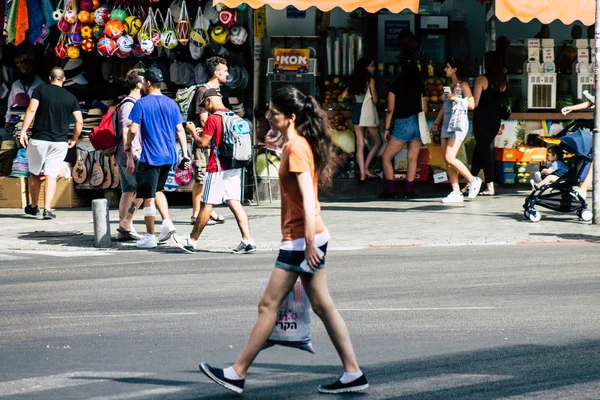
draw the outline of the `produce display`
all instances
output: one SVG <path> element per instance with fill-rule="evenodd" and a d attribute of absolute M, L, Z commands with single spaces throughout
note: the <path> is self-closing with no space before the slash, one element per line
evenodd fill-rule
<path fill-rule="evenodd" d="M 324 90 L 323 94 L 324 108 L 329 109 L 352 110 L 352 104 L 351 99 L 346 99 L 342 98 L 342 94 L 346 88 L 344 81 L 339 77 L 332 77 L 325 80 L 324 83 Z"/>
<path fill-rule="evenodd" d="M 428 103 L 430 107 L 437 105 L 436 109 L 439 109 L 439 105 L 443 102 L 442 100 L 443 90 L 444 86 L 448 86 L 447 78 L 439 78 L 431 77 L 426 79 L 424 83 L 426 95 L 425 99 Z"/>

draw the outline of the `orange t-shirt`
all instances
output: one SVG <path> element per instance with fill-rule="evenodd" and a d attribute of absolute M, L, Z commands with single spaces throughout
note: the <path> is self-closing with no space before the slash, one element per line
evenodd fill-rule
<path fill-rule="evenodd" d="M 294 240 L 305 237 L 305 229 L 304 210 L 302 197 L 297 179 L 297 173 L 309 172 L 311 174 L 315 196 L 315 205 L 316 219 L 315 234 L 321 233 L 326 229 L 320 215 L 320 205 L 318 199 L 318 182 L 314 162 L 313 153 L 306 139 L 302 136 L 298 136 L 285 144 L 281 157 L 279 169 L 279 180 L 282 197 L 281 206 L 281 211 L 282 241 Z"/>

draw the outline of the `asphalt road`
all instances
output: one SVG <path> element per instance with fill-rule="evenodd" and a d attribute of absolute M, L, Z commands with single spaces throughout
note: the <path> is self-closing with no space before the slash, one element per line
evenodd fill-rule
<path fill-rule="evenodd" d="M 327 256 L 330 286 L 334 299 L 349 327 L 359 360 L 372 385 L 366 395 L 348 396 L 373 399 L 600 399 L 600 272 L 598 268 L 599 244 L 548 246 L 457 246 L 332 252 Z M 197 370 L 200 360 L 222 367 L 233 362 L 246 340 L 255 318 L 261 278 L 268 278 L 276 253 L 267 251 L 248 256 L 212 253 L 184 254 L 171 250 L 155 252 L 119 251 L 0 253 L 0 399 L 220 399 L 236 397 L 208 380 Z M 343 370 L 320 321 L 315 318 L 313 326 L 314 355 L 299 350 L 277 347 L 262 351 L 246 379 L 245 399 L 321 399 L 315 388 L 336 378 Z"/>

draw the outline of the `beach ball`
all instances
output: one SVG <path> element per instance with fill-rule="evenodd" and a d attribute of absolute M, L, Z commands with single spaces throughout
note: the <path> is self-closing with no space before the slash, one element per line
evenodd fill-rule
<path fill-rule="evenodd" d="M 140 48 L 145 54 L 150 55 L 153 51 L 155 46 L 154 45 L 153 41 L 150 39 L 142 39 L 139 44 L 140 46 Z"/>
<path fill-rule="evenodd" d="M 63 59 L 67 58 L 68 54 L 67 49 L 64 44 L 57 44 L 57 45 L 55 48 L 55 55 L 59 58 Z"/>
<path fill-rule="evenodd" d="M 93 0 L 91 1 L 92 5 L 92 9 L 95 10 L 99 8 L 101 4 L 100 0 Z"/>
<path fill-rule="evenodd" d="M 212 41 L 218 44 L 224 45 L 228 40 L 229 38 L 229 31 L 227 28 L 220 25 L 216 25 L 211 32 L 211 37 Z"/>
<path fill-rule="evenodd" d="M 112 39 L 116 39 L 122 35 L 124 33 L 125 29 L 123 23 L 117 20 L 112 20 L 111 18 L 111 20 L 107 22 L 104 28 L 104 35 Z"/>
<path fill-rule="evenodd" d="M 125 20 L 124 24 L 126 33 L 133 36 L 134 35 L 138 33 L 141 28 L 142 24 L 141 20 L 137 17 L 133 16 L 128 16 Z"/>
<path fill-rule="evenodd" d="M 92 1 L 90 0 L 81 0 L 79 9 L 86 11 L 91 11 L 93 8 Z"/>
<path fill-rule="evenodd" d="M 52 17 L 55 21 L 59 22 L 62 19 L 64 15 L 64 11 L 61 9 L 57 9 L 52 13 Z"/>
<path fill-rule="evenodd" d="M 100 7 L 94 11 L 94 20 L 97 25 L 104 26 L 110 19 L 110 11 L 107 7 L 101 6 L 103 7 Z"/>
<path fill-rule="evenodd" d="M 87 52 L 91 51 L 94 49 L 95 45 L 93 40 L 89 38 L 86 38 L 82 41 L 81 46 L 82 50 L 86 51 Z"/>
<path fill-rule="evenodd" d="M 72 9 L 67 11 L 66 11 L 64 15 L 64 18 L 68 23 L 73 24 L 77 21 L 77 11 Z"/>
<path fill-rule="evenodd" d="M 117 49 L 123 53 L 129 53 L 132 51 L 134 42 L 133 38 L 129 35 L 125 34 L 121 35 L 116 41 Z"/>
<path fill-rule="evenodd" d="M 117 48 L 115 41 L 109 38 L 109 37 L 104 36 L 102 37 L 101 37 L 97 44 L 97 48 L 99 53 L 103 56 L 107 57 L 110 56 L 116 52 Z"/>
<path fill-rule="evenodd" d="M 83 26 L 81 30 L 81 34 L 83 38 L 91 38 L 93 35 L 93 29 L 91 26 L 87 25 L 85 26 Z"/>
<path fill-rule="evenodd" d="M 116 21 L 124 22 L 128 15 L 126 11 L 120 8 L 115 8 L 110 14 L 110 19 L 113 20 L 118 20 Z"/>
<path fill-rule="evenodd" d="M 75 32 L 71 34 L 69 38 L 71 43 L 75 45 L 80 45 L 83 40 L 84 39 L 81 33 L 82 32 Z M 76 57 L 71 57 L 74 58 L 78 58 Z"/>
<path fill-rule="evenodd" d="M 230 42 L 235 45 L 241 45 L 246 42 L 247 38 L 248 38 L 248 34 L 245 28 L 240 26 L 236 26 L 236 27 L 231 28 L 230 37 Z"/>
<path fill-rule="evenodd" d="M 191 31 L 190 36 L 190 40 L 194 46 L 202 48 L 205 47 L 208 43 L 208 34 L 206 30 L 202 29 L 195 29 Z"/>
<path fill-rule="evenodd" d="M 176 47 L 178 43 L 178 41 L 177 34 L 172 30 L 166 30 L 161 34 L 160 39 L 160 44 L 167 49 L 172 49 Z"/>
<path fill-rule="evenodd" d="M 92 15 L 90 12 L 83 10 L 85 11 L 80 11 L 78 14 L 78 20 L 83 23 L 87 23 L 92 21 L 93 20 Z"/>
<path fill-rule="evenodd" d="M 104 28 L 103 26 L 95 25 L 92 31 L 93 32 L 93 36 L 97 39 L 99 39 L 103 36 Z"/>
<path fill-rule="evenodd" d="M 80 55 L 80 51 L 78 47 L 72 46 L 67 49 L 67 53 L 69 58 L 74 59 L 78 58 Z"/>
<path fill-rule="evenodd" d="M 70 24 L 64 19 L 62 19 L 58 22 L 57 26 L 60 31 L 65 33 L 69 31 L 71 28 Z"/>
<path fill-rule="evenodd" d="M 237 18 L 235 10 L 227 8 L 223 8 L 219 13 L 219 22 L 223 25 L 227 27 L 229 27 L 235 24 L 237 20 Z"/>

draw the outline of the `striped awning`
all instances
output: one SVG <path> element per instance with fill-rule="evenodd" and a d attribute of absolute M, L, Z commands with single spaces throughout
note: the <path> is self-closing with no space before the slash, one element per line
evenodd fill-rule
<path fill-rule="evenodd" d="M 505 22 L 513 18 L 516 18 L 523 22 L 528 22 L 535 18 L 541 22 L 546 24 L 558 19 L 568 25 L 573 23 L 579 21 L 586 25 L 593 25 L 595 21 L 596 0 L 496 0 L 496 5 L 495 14 L 498 19 Z"/>
<path fill-rule="evenodd" d="M 313 6 L 323 11 L 328 11 L 336 7 L 340 7 L 347 12 L 351 12 L 361 7 L 368 12 L 374 13 L 382 9 L 387 9 L 393 13 L 398 13 L 403 10 L 408 9 L 416 13 L 418 12 L 419 0 L 325 0 L 311 1 L 305 0 L 214 0 L 214 3 L 223 3 L 229 7 L 237 7 L 244 2 L 254 9 L 267 5 L 279 10 L 291 5 L 302 11 Z"/>

